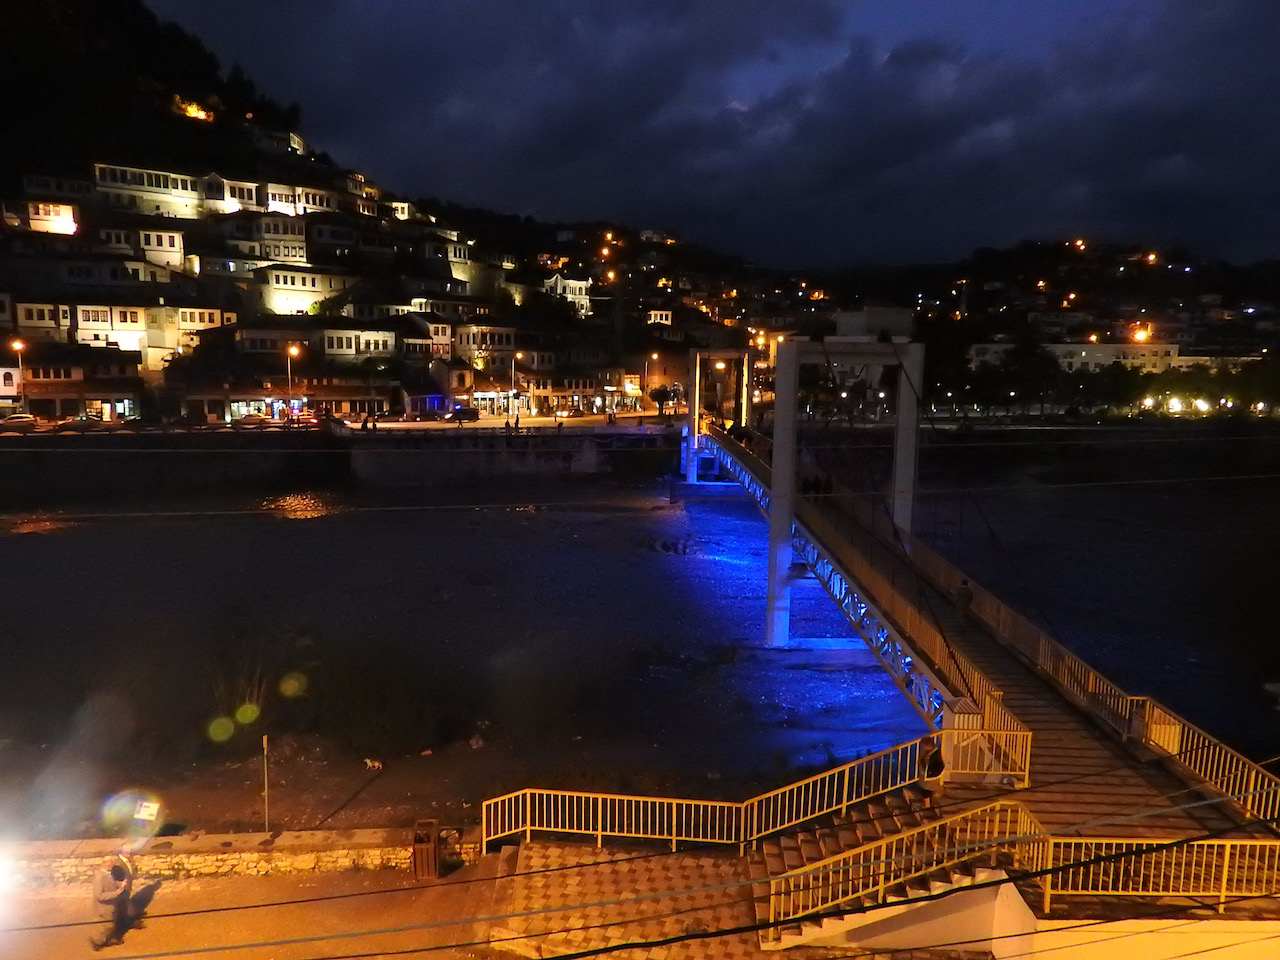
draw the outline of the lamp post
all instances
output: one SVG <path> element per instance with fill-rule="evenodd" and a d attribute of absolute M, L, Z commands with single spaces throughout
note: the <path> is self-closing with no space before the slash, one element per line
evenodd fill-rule
<path fill-rule="evenodd" d="M 18 385 L 19 412 L 26 413 L 23 365 L 23 352 L 26 346 L 25 342 L 20 339 L 14 339 L 10 345 L 17 355 L 19 368 Z"/>
<path fill-rule="evenodd" d="M 516 352 L 512 355 L 511 366 L 511 387 L 508 413 L 510 414 L 515 412 L 517 388 L 516 377 L 516 361 L 523 358 L 523 352 Z"/>
<path fill-rule="evenodd" d="M 299 355 L 300 349 L 297 344 L 290 344 L 286 351 L 287 377 L 288 386 L 287 391 L 287 421 L 291 421 L 293 416 L 292 405 L 292 372 L 291 368 L 292 360 Z"/>
<path fill-rule="evenodd" d="M 645 358 L 644 367 L 644 374 L 640 392 L 640 410 L 643 412 L 645 398 L 647 394 L 648 378 L 648 371 L 650 358 L 655 361 L 660 357 L 656 351 Z"/>

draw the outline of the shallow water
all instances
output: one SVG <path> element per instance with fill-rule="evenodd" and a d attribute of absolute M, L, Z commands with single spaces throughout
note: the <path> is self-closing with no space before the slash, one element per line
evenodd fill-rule
<path fill-rule="evenodd" d="M 1058 484 L 1023 479 L 972 490 L 938 492 L 921 498 L 916 532 L 983 584 L 1038 623 L 1130 694 L 1152 696 L 1208 732 L 1259 760 L 1280 755 L 1280 719 L 1276 698 L 1264 685 L 1280 682 L 1280 651 L 1273 607 L 1280 571 L 1280 479 L 1227 479 L 1211 482 L 1178 482 L 1173 474 L 1146 486 Z"/>
<path fill-rule="evenodd" d="M 164 762 L 216 757 L 266 730 L 301 728 L 337 735 L 354 751 L 376 748 L 378 756 L 464 736 L 481 723 L 488 735 L 534 746 L 579 737 L 595 754 L 630 758 L 641 745 L 668 765 L 727 774 L 768 771 L 783 775 L 883 748 L 918 735 L 924 727 L 814 580 L 798 582 L 793 601 L 793 639 L 785 650 L 763 646 L 767 525 L 747 500 L 669 503 L 666 487 L 592 481 L 586 484 L 502 488 L 451 494 L 405 491 L 358 495 L 300 492 L 258 501 L 225 498 L 216 503 L 177 499 L 142 509 L 10 515 L 0 527 L 7 606 L 0 665 L 10 688 L 0 708 L 0 737 L 45 744 L 49 758 L 102 760 L 123 749 Z M 246 700 L 257 700 L 263 716 L 238 726 L 229 748 L 208 743 L 208 722 Z M 63 763 L 47 790 L 93 792 L 93 783 L 68 786 Z M 286 675 L 295 694 L 285 698 L 277 684 Z"/>

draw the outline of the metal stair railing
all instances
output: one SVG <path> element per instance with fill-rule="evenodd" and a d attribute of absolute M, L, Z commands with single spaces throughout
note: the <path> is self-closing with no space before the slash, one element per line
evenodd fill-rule
<path fill-rule="evenodd" d="M 769 924 L 761 936 L 775 942 L 781 939 L 783 924 L 822 919 L 821 914 L 856 900 L 876 905 L 884 904 L 891 889 L 941 869 L 948 869 L 997 852 L 1010 852 L 1012 864 L 1035 872 L 1045 863 L 1044 829 L 1020 802 L 1000 801 L 896 834 L 769 879 Z"/>
<path fill-rule="evenodd" d="M 1050 838 L 1046 866 L 1052 869 L 1041 879 L 1044 912 L 1049 912 L 1052 895 L 1086 895 L 1094 897 L 1190 897 L 1215 898 L 1220 913 L 1229 898 L 1275 896 L 1280 887 L 1280 843 L 1270 840 L 1210 840 L 1202 841 L 1117 839 L 1113 838 Z"/>
<path fill-rule="evenodd" d="M 482 813 L 482 850 L 492 840 L 522 832 L 528 841 L 534 831 L 593 835 L 599 847 L 605 836 L 669 841 L 674 852 L 679 841 L 710 843 L 742 843 L 742 803 L 637 796 L 530 788 L 485 801 Z"/>
<path fill-rule="evenodd" d="M 741 849 L 767 836 L 914 783 L 919 779 L 919 740 L 912 740 L 741 802 L 664 798 L 529 788 L 485 801 L 482 811 L 482 844 L 486 850 L 491 840 L 523 833 L 527 841 L 534 831 L 592 835 L 600 845 L 605 836 L 669 841 L 674 849 L 678 842 L 738 844 Z M 974 743 L 999 743 L 1004 731 L 943 731 L 941 735 L 949 773 L 989 773 L 989 749 L 975 750 Z"/>

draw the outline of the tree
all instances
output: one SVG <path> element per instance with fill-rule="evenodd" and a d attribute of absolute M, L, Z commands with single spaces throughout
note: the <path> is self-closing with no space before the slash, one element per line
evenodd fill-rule
<path fill-rule="evenodd" d="M 665 385 L 659 385 L 652 388 L 649 392 L 648 397 L 657 405 L 659 417 L 665 414 L 665 405 L 673 400 L 674 396 L 671 388 Z"/>

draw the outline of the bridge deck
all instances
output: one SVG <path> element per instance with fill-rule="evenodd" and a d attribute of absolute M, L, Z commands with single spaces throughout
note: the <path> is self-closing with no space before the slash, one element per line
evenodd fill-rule
<path fill-rule="evenodd" d="M 950 644 L 973 663 L 1002 692 L 1004 705 L 1034 733 L 1029 788 L 1021 790 L 959 789 L 952 792 L 956 804 L 988 802 L 1001 796 L 1022 801 L 1054 836 L 1159 838 L 1192 837 L 1212 833 L 1221 838 L 1274 838 L 1276 834 L 1260 826 L 1244 825 L 1227 803 L 1193 789 L 1149 751 L 1116 740 L 981 626 L 963 622 L 951 599 L 921 578 L 899 551 L 890 550 L 842 512 L 834 527 L 818 517 L 818 511 L 796 504 L 812 533 L 819 537 L 836 536 L 874 562 L 916 609 L 929 612 Z"/>

